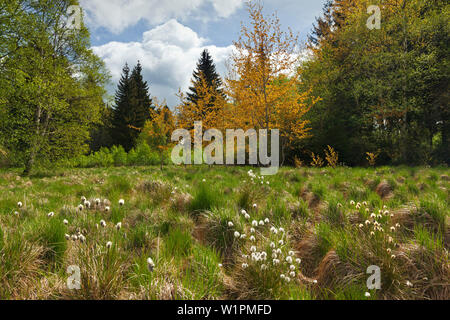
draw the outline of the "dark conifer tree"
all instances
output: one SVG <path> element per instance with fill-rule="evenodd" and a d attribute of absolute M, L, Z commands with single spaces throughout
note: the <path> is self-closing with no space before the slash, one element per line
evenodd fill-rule
<path fill-rule="evenodd" d="M 138 128 L 143 128 L 146 121 L 151 119 L 152 110 L 154 110 L 154 106 L 152 104 L 152 100 L 149 94 L 149 87 L 147 82 L 143 78 L 142 71 L 142 67 L 139 61 L 131 73 L 132 93 L 135 104 L 135 111 L 136 117 L 134 126 Z"/>
<path fill-rule="evenodd" d="M 143 80 L 142 71 L 142 67 L 139 62 L 130 74 L 128 64 L 125 65 L 121 79 L 119 82 L 115 98 L 116 105 L 113 111 L 112 124 L 112 130 L 111 135 L 113 139 L 113 144 L 123 146 L 126 151 L 131 150 L 135 145 L 139 134 L 139 130 L 145 126 L 145 122 L 150 119 L 151 115 L 152 101 L 149 95 L 147 82 Z"/>
<path fill-rule="evenodd" d="M 197 64 L 197 69 L 193 73 L 192 85 L 189 89 L 187 96 L 188 101 L 196 104 L 199 99 L 198 93 L 196 87 L 200 85 L 201 77 L 203 73 L 207 85 L 212 88 L 220 95 L 224 96 L 222 88 L 222 81 L 216 70 L 216 67 L 214 63 L 212 58 L 207 49 L 205 49 L 202 53 L 198 63 Z M 211 100 L 211 104 L 215 103 Z"/>

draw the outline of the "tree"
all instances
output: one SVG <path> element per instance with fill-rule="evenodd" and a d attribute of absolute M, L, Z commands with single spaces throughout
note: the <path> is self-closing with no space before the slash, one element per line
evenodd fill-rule
<path fill-rule="evenodd" d="M 139 60 L 138 63 L 134 68 L 131 74 L 132 91 L 133 97 L 133 103 L 137 104 L 135 105 L 136 112 L 136 119 L 134 125 L 141 128 L 145 125 L 146 121 L 150 120 L 153 113 L 148 109 L 154 110 L 155 108 L 152 104 L 152 99 L 150 98 L 149 89 L 148 83 L 143 79 L 142 70 L 142 66 Z"/>
<path fill-rule="evenodd" d="M 216 94 L 211 95 L 211 106 L 214 105 L 215 100 L 214 100 L 216 96 L 220 96 L 225 97 L 222 88 L 222 81 L 220 77 L 216 71 L 216 67 L 214 63 L 212 58 L 207 49 L 204 49 L 202 53 L 198 63 L 197 64 L 197 69 L 193 73 L 192 86 L 188 89 L 191 91 L 187 93 L 187 100 L 195 105 L 197 104 L 199 99 L 202 99 L 202 94 L 198 91 L 198 87 L 203 85 L 203 80 L 208 87 L 215 91 Z"/>
<path fill-rule="evenodd" d="M 206 48 L 202 53 L 198 63 L 197 68 L 193 73 L 193 77 L 191 81 L 192 85 L 186 94 L 179 92 L 180 105 L 177 107 L 178 115 L 178 124 L 182 127 L 193 131 L 194 121 L 202 121 L 205 128 L 222 128 L 223 124 L 221 120 L 226 98 L 222 88 L 222 81 L 216 70 L 214 62 Z"/>
<path fill-rule="evenodd" d="M 17 165 L 25 165 L 24 174 L 29 174 L 37 162 L 50 161 L 72 156 L 86 151 L 89 132 L 93 125 L 99 121 L 99 108 L 103 104 L 102 97 L 105 93 L 104 86 L 109 78 L 100 59 L 94 55 L 90 47 L 88 30 L 82 23 L 80 29 L 68 28 L 67 10 L 70 5 L 79 4 L 75 1 L 61 0 L 51 1 L 13 0 L 0 3 L 0 44 L 1 69 L 0 82 L 6 90 L 1 92 L 0 140 L 10 152 L 14 153 L 11 157 Z"/>
<path fill-rule="evenodd" d="M 448 59 L 448 31 L 448 14 L 450 7 L 445 1 L 401 0 L 372 2 L 361 0 L 355 1 L 333 0 L 331 18 L 331 28 L 324 28 L 330 32 L 318 42 L 311 42 L 312 58 L 304 64 L 300 70 L 302 79 L 302 91 L 313 87 L 313 93 L 322 97 L 322 101 L 306 116 L 312 123 L 314 137 L 302 146 L 317 151 L 330 144 L 339 149 L 343 160 L 350 165 L 365 164 L 364 154 L 371 150 L 381 150 L 380 163 L 423 164 L 448 160 L 449 149 L 448 136 Z M 365 26 L 368 18 L 367 9 L 369 4 L 378 4 L 382 12 L 381 30 L 370 30 Z M 331 16 L 327 10 L 324 17 Z"/>
<path fill-rule="evenodd" d="M 195 121 L 201 121 L 205 129 L 214 128 L 221 129 L 225 129 L 223 114 L 224 108 L 226 101 L 223 93 L 213 86 L 209 85 L 206 75 L 200 72 L 198 81 L 194 82 L 195 91 L 197 97 L 194 102 L 187 96 L 181 93 L 179 93 L 180 104 L 177 109 L 178 115 L 178 123 L 180 127 L 185 128 L 189 130 L 193 130 Z"/>
<path fill-rule="evenodd" d="M 119 82 L 115 97 L 116 106 L 113 110 L 112 125 L 112 130 L 111 135 L 113 139 L 113 143 L 123 146 L 126 151 L 130 151 L 136 144 L 139 133 L 134 128 L 142 129 L 146 121 L 150 119 L 151 113 L 148 111 L 153 108 L 151 100 L 148 91 L 148 84 L 143 79 L 141 66 L 139 62 L 131 73 L 127 63 L 124 67 L 121 78 Z"/>
<path fill-rule="evenodd" d="M 171 111 L 165 103 L 159 105 L 156 101 L 157 108 L 152 112 L 152 119 L 146 122 L 146 124 L 142 131 L 142 134 L 147 144 L 154 149 L 158 151 L 160 157 L 161 163 L 161 169 L 163 168 L 164 160 L 164 156 L 166 152 L 170 147 L 172 145 L 171 138 L 172 133 L 175 129 L 175 119 Z"/>
<path fill-rule="evenodd" d="M 297 89 L 300 79 L 295 71 L 298 64 L 299 51 L 297 51 L 298 39 L 291 31 L 283 32 L 278 18 L 274 14 L 271 19 L 264 17 L 262 4 L 250 2 L 247 6 L 251 20 L 251 27 L 242 26 L 241 35 L 238 41 L 234 43 L 236 50 L 232 57 L 232 68 L 230 76 L 227 80 L 227 93 L 232 99 L 231 114 L 235 127 L 246 129 L 250 128 L 261 129 L 280 129 L 282 155 L 284 159 L 284 151 L 295 141 L 305 138 L 308 134 L 309 129 L 303 117 L 317 100 L 309 95 L 309 90 L 301 94 Z"/>

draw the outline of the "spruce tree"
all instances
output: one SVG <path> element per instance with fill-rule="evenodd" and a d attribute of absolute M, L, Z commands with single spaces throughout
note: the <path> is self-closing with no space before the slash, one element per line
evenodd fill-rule
<path fill-rule="evenodd" d="M 132 148 L 132 144 L 129 138 L 131 134 L 131 129 L 128 125 L 130 121 L 130 114 L 129 109 L 131 102 L 131 87 L 130 70 L 127 63 L 123 69 L 121 78 L 119 82 L 117 90 L 115 96 L 115 101 L 116 105 L 113 112 L 112 126 L 112 130 L 111 134 L 113 141 L 115 145 L 122 145 L 126 150 L 130 150 Z"/>
<path fill-rule="evenodd" d="M 149 94 L 149 87 L 147 82 L 143 78 L 142 71 L 142 67 L 139 61 L 133 70 L 131 74 L 132 92 L 132 96 L 136 105 L 135 106 L 135 121 L 134 126 L 138 128 L 144 128 L 145 122 L 151 119 L 152 112 L 155 108 L 152 104 L 152 100 Z"/>
<path fill-rule="evenodd" d="M 147 82 L 143 80 L 142 71 L 142 67 L 140 63 L 131 72 L 127 64 L 125 65 L 121 79 L 119 82 L 115 97 L 116 105 L 113 112 L 112 127 L 112 131 L 111 135 L 113 139 L 113 144 L 123 146 L 126 151 L 130 151 L 136 144 L 137 139 L 139 135 L 139 129 L 143 129 L 146 121 L 151 118 L 152 101 L 148 92 L 148 86 Z"/>
<path fill-rule="evenodd" d="M 212 88 L 217 92 L 219 96 L 224 96 L 222 88 L 222 81 L 220 77 L 216 71 L 216 67 L 214 63 L 212 58 L 207 49 L 205 49 L 202 53 L 198 63 L 196 69 L 193 73 L 192 85 L 189 89 L 190 92 L 187 93 L 187 100 L 193 104 L 197 104 L 197 102 L 200 98 L 196 88 L 200 86 L 201 80 L 202 75 L 203 75 L 207 85 Z M 214 103 L 214 98 L 212 98 L 211 105 L 215 104 Z"/>

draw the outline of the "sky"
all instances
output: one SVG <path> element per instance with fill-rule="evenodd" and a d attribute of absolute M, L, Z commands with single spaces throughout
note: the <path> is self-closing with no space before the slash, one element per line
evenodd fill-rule
<path fill-rule="evenodd" d="M 85 14 L 85 22 L 90 28 L 93 51 L 102 58 L 110 72 L 112 78 L 108 93 L 113 95 L 125 63 L 133 67 L 139 59 L 143 67 L 144 78 L 148 82 L 151 96 L 167 102 L 170 107 L 174 107 L 179 101 L 176 95 L 180 88 L 185 93 L 189 86 L 193 71 L 204 48 L 209 49 L 221 77 L 226 75 L 226 62 L 232 50 L 233 41 L 238 39 L 242 23 L 247 25 L 249 21 L 244 0 L 79 0 Z M 299 34 L 300 40 L 304 41 L 311 29 L 316 17 L 321 15 L 324 0 L 262 0 L 265 14 L 269 15 L 276 12 L 283 29 L 291 28 L 295 32 Z"/>

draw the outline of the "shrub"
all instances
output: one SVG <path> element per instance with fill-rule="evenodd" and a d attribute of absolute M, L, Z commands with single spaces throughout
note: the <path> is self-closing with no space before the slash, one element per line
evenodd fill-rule
<path fill-rule="evenodd" d="M 324 151 L 325 153 L 325 157 L 330 167 L 335 168 L 338 166 L 339 160 L 339 156 L 337 152 L 329 145 L 327 146 L 328 150 L 325 149 Z"/>
<path fill-rule="evenodd" d="M 122 146 L 113 146 L 111 150 L 112 156 L 113 154 L 114 164 L 116 166 L 123 166 L 127 164 L 127 154 Z"/>

